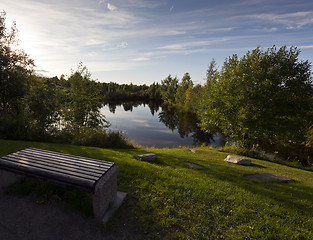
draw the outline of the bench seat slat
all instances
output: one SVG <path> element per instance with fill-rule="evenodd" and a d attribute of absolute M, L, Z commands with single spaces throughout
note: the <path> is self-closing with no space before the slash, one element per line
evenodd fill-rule
<path fill-rule="evenodd" d="M 93 180 L 87 179 L 83 179 L 79 177 L 60 172 L 58 172 L 51 170 L 47 169 L 43 169 L 39 167 L 33 166 L 29 166 L 24 164 L 20 164 L 12 166 L 12 162 L 6 161 L 1 161 L 1 167 L 9 171 L 15 172 L 20 174 L 34 177 L 48 181 L 58 183 L 67 186 L 71 186 L 78 189 L 88 192 L 92 192 L 94 191 L 94 187 L 95 181 Z M 4 158 L 1 159 L 4 160 Z"/>
<path fill-rule="evenodd" d="M 98 182 L 115 164 L 112 162 L 108 162 L 101 160 L 71 155 L 55 152 L 32 148 L 28 148 L 2 157 L 0 157 L 0 168 L 23 175 L 29 176 L 45 180 L 51 182 L 71 187 L 94 194 L 95 192 L 95 187 Z"/>
<path fill-rule="evenodd" d="M 71 162 L 81 163 L 96 167 L 103 166 L 109 166 L 115 163 L 110 162 L 106 162 L 103 160 L 92 161 L 84 159 L 83 157 L 65 154 L 58 153 L 54 153 L 49 151 L 45 151 L 43 150 L 37 151 L 37 149 L 30 149 L 28 148 L 18 152 L 32 154 L 38 156 L 42 156 L 47 157 L 49 156 L 58 159 L 65 160 Z"/>
<path fill-rule="evenodd" d="M 77 171 L 88 174 L 93 174 L 91 175 L 98 174 L 102 175 L 104 170 L 105 172 L 109 167 L 98 169 L 100 168 L 93 168 L 95 167 L 90 168 L 89 165 L 87 169 L 83 164 L 72 163 L 62 160 L 56 159 L 51 157 L 37 156 L 36 155 L 23 152 L 24 153 L 15 153 L 11 154 L 11 155 L 19 157 L 24 157 L 30 160 L 31 161 L 42 162 L 43 165 L 46 162 L 54 164 L 57 164 L 62 167 L 69 167 L 74 170 Z"/>
<path fill-rule="evenodd" d="M 57 168 L 46 164 L 44 165 L 39 163 L 27 161 L 28 160 L 18 160 L 10 157 L 10 156 L 1 157 L 3 161 L 4 160 L 1 165 L 4 165 L 8 167 L 15 168 L 19 168 L 20 166 L 25 170 L 29 171 L 30 173 L 32 170 L 32 168 L 41 169 L 42 171 L 42 175 L 44 175 L 46 171 L 50 171 L 58 173 L 66 174 L 69 178 L 73 176 L 78 178 L 82 181 L 86 180 L 95 182 L 98 178 L 99 177 L 95 177 L 77 173 L 69 170 Z"/>
<path fill-rule="evenodd" d="M 91 164 L 97 166 L 110 166 L 114 165 L 114 163 L 97 159 L 93 159 L 85 157 L 70 155 L 57 152 L 53 152 L 45 150 L 32 148 L 28 148 L 21 151 L 20 152 L 26 151 L 31 152 L 38 155 L 41 153 L 45 155 L 46 156 L 51 155 L 56 158 L 62 158 L 71 161 L 79 162 L 83 162 L 87 164 Z"/>
<path fill-rule="evenodd" d="M 76 169 L 64 166 L 57 165 L 55 164 L 43 161 L 39 161 L 34 159 L 28 158 L 21 156 L 9 155 L 2 158 L 6 160 L 12 162 L 12 165 L 22 163 L 31 166 L 35 166 L 43 168 L 48 168 L 51 170 L 63 172 L 61 171 L 68 171 L 72 173 L 72 175 L 76 175 L 81 176 L 81 178 L 93 179 L 95 180 L 99 178 L 102 174 L 80 171 Z"/>

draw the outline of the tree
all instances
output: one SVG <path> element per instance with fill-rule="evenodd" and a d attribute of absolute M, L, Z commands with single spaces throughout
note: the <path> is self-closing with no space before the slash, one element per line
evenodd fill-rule
<path fill-rule="evenodd" d="M 68 78 L 69 88 L 64 90 L 67 92 L 66 97 L 64 100 L 64 106 L 63 110 L 64 118 L 67 126 L 74 129 L 78 129 L 82 127 L 92 128 L 97 129 L 105 126 L 106 122 L 104 116 L 100 112 L 100 107 L 102 106 L 101 99 L 100 89 L 95 81 L 91 80 L 91 74 L 89 73 L 87 68 L 79 64 L 78 69 Z"/>
<path fill-rule="evenodd" d="M 185 73 L 181 81 L 178 86 L 177 91 L 175 95 L 175 102 L 183 106 L 185 103 L 186 96 L 186 92 L 191 82 L 192 85 L 192 81 L 190 76 L 189 73 Z"/>
<path fill-rule="evenodd" d="M 189 83 L 189 85 L 185 93 L 185 97 L 184 106 L 186 110 L 190 110 L 192 109 L 193 91 L 193 84 L 191 80 Z"/>
<path fill-rule="evenodd" d="M 51 78 L 40 77 L 33 75 L 29 78 L 27 90 L 23 100 L 25 107 L 25 114 L 28 119 L 28 125 L 30 125 L 31 132 L 32 138 L 37 140 L 45 136 L 52 135 L 57 131 L 58 123 L 60 119 L 61 109 L 61 98 L 63 93 L 60 89 L 60 81 L 57 77 Z"/>
<path fill-rule="evenodd" d="M 18 105 L 25 92 L 25 84 L 27 77 L 31 74 L 34 63 L 23 50 L 18 50 L 18 44 L 17 35 L 18 31 L 15 22 L 9 31 L 7 28 L 5 23 L 6 19 L 6 13 L 1 11 L 0 16 L 0 110 L 2 116 L 7 116 L 10 111 L 18 112 Z"/>
<path fill-rule="evenodd" d="M 259 47 L 249 52 L 239 60 L 236 54 L 226 60 L 221 70 L 217 75 L 216 81 L 206 91 L 201 100 L 200 108 L 201 118 L 201 127 L 208 132 L 217 131 L 232 139 L 247 145 L 255 143 L 274 142 L 280 141 L 285 142 L 289 140 L 303 141 L 312 117 L 312 102 L 313 92 L 311 72 L 311 64 L 307 61 L 301 61 L 298 57 L 300 52 L 297 48 L 293 47 L 288 48 L 282 46 L 279 50 L 275 46 L 264 51 Z"/>
<path fill-rule="evenodd" d="M 166 102 L 174 103 L 175 101 L 175 96 L 178 86 L 178 81 L 177 77 L 173 78 L 172 77 L 170 74 L 167 78 L 161 81 L 161 93 L 163 100 L 168 101 Z"/>
<path fill-rule="evenodd" d="M 215 59 L 212 59 L 210 63 L 209 68 L 208 68 L 206 76 L 207 76 L 206 81 L 206 86 L 209 87 L 215 83 L 216 83 L 217 77 L 217 72 L 216 63 Z"/>
<path fill-rule="evenodd" d="M 157 101 L 161 99 L 161 91 L 159 83 L 155 83 L 155 82 L 149 86 L 148 91 L 147 89 L 148 95 L 150 100 L 154 100 Z"/>

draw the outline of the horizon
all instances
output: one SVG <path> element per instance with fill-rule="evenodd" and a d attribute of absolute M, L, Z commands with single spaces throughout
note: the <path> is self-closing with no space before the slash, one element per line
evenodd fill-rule
<path fill-rule="evenodd" d="M 212 59 L 216 60 L 217 66 L 221 67 L 226 58 L 236 53 L 240 58 L 249 50 L 254 49 L 259 46 L 264 49 L 274 46 L 294 46 L 301 50 L 300 60 L 308 60 L 311 64 L 313 60 L 313 2 L 301 0 L 297 2 L 279 0 L 274 2 L 267 0 L 257 0 L 253 1 L 241 0 L 236 2 L 230 1 L 207 1 L 203 0 L 189 1 L 161 0 L 156 2 L 151 0 L 95 0 L 91 1 L 75 0 L 68 1 L 34 0 L 21 0 L 17 2 L 6 0 L 2 0 L 3 5 L 0 10 L 6 12 L 6 22 L 8 26 L 15 21 L 19 32 L 16 38 L 20 40 L 20 47 L 35 60 L 37 74 L 51 77 L 71 74 L 71 70 L 76 70 L 80 61 L 88 68 L 94 79 L 100 82 L 114 82 L 121 84 L 149 85 L 155 82 L 160 82 L 170 74 L 181 79 L 187 71 L 196 84 L 203 83 L 206 76 L 206 71 Z"/>

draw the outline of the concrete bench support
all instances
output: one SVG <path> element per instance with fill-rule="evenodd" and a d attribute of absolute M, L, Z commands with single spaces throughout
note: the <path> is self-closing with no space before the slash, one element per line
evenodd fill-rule
<path fill-rule="evenodd" d="M 115 165 L 101 178 L 98 181 L 95 186 L 95 191 L 93 195 L 93 212 L 95 217 L 101 220 L 104 216 L 106 212 L 110 205 L 111 204 L 113 204 L 117 194 L 117 176 L 119 173 L 119 168 Z"/>
<path fill-rule="evenodd" d="M 10 172 L 0 169 L 0 192 L 6 191 L 5 190 L 5 189 L 14 184 L 20 181 L 23 177 L 23 176 L 16 174 L 12 172 Z"/>

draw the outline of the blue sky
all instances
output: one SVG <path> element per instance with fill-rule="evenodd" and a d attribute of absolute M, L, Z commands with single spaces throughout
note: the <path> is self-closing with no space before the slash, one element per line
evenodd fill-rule
<path fill-rule="evenodd" d="M 20 46 L 35 60 L 37 73 L 50 76 L 70 75 L 71 69 L 75 69 L 80 61 L 87 66 L 94 79 L 103 82 L 110 82 L 142 84 L 150 84 L 154 82 L 159 82 L 170 74 L 181 79 L 185 72 L 189 72 L 194 82 L 199 83 L 204 82 L 206 71 L 213 57 L 221 67 L 225 58 L 234 54 L 243 55 L 248 51 L 260 46 L 265 48 L 273 46 L 296 46 L 302 50 L 299 58 L 313 62 L 313 1 L 309 0 L 227 0 L 152 0 L 29 0 L 0 0 L 0 10 L 5 10 L 7 14 L 7 24 L 16 21 L 19 32 Z"/>

